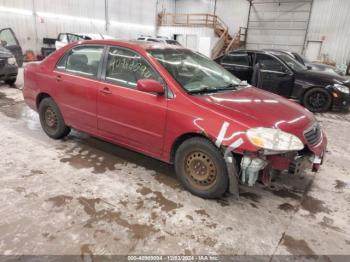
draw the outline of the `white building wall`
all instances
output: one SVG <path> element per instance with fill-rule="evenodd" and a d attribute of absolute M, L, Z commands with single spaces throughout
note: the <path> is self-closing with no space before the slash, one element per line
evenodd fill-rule
<path fill-rule="evenodd" d="M 105 0 L 60 0 L 59 4 L 46 0 L 0 0 L 0 28 L 11 27 L 15 32 L 21 44 L 24 51 L 29 50 L 39 52 L 42 46 L 42 41 L 43 37 L 55 38 L 60 32 L 83 33 L 100 33 L 107 34 L 120 39 L 132 39 L 137 37 L 142 34 L 149 35 L 154 35 L 156 31 L 157 0 L 108 0 L 108 15 L 110 23 L 106 32 L 105 7 Z"/>
<path fill-rule="evenodd" d="M 162 26 L 158 28 L 158 35 L 165 36 L 173 39 L 175 34 L 178 36 L 177 40 L 184 46 L 191 49 L 194 49 L 209 57 L 210 57 L 212 48 L 215 44 L 219 38 L 215 34 L 212 28 L 204 27 L 192 27 L 170 26 Z M 191 41 L 185 41 L 191 39 Z M 192 42 L 195 41 L 195 43 Z"/>
<path fill-rule="evenodd" d="M 307 38 L 307 41 L 322 41 L 322 44 L 319 57 L 325 56 L 328 57 L 336 62 L 338 66 L 345 66 L 345 64 L 350 62 L 350 14 L 349 16 L 350 8 L 350 0 L 314 0 Z"/>
<path fill-rule="evenodd" d="M 158 0 L 157 3 L 157 9 L 158 13 L 175 13 L 175 0 Z"/>
<path fill-rule="evenodd" d="M 305 37 L 309 21 L 311 6 L 312 8 L 312 0 L 281 0 L 277 1 L 253 0 L 249 20 L 247 42 L 247 48 L 256 49 L 264 49 L 268 48 L 281 49 L 287 49 L 301 53 L 304 46 Z"/>
<path fill-rule="evenodd" d="M 175 3 L 176 13 L 208 13 L 213 14 L 214 10 L 215 0 L 175 0 Z"/>
<path fill-rule="evenodd" d="M 216 11 L 216 15 L 217 15 L 228 25 L 230 34 L 233 35 L 238 32 L 240 27 L 247 27 L 248 16 L 249 12 L 249 2 L 246 0 L 217 0 Z"/>

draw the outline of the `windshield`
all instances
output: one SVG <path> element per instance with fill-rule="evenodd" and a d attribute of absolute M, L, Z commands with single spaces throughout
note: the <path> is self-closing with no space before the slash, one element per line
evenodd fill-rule
<path fill-rule="evenodd" d="M 286 54 L 278 54 L 277 56 L 282 60 L 293 70 L 297 72 L 303 71 L 307 70 L 307 67 L 306 67 L 293 58 Z"/>
<path fill-rule="evenodd" d="M 188 93 L 196 93 L 215 92 L 235 89 L 242 82 L 213 61 L 204 56 L 189 50 L 181 49 L 153 49 L 148 52 L 157 59 L 173 77 Z"/>
<path fill-rule="evenodd" d="M 300 55 L 296 53 L 293 54 L 296 56 L 297 56 L 305 62 L 303 63 L 311 63 L 311 61 L 304 56 Z"/>

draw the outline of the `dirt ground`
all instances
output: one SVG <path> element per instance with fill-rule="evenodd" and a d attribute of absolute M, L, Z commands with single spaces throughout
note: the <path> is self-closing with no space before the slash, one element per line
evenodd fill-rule
<path fill-rule="evenodd" d="M 317 116 L 329 137 L 329 146 L 325 162 L 318 174 L 311 173 L 298 177 L 285 175 L 278 178 L 269 189 L 259 185 L 252 188 L 241 186 L 241 196 L 239 201 L 230 196 L 217 200 L 206 200 L 193 196 L 181 187 L 175 177 L 172 166 L 75 131 L 63 141 L 55 141 L 48 138 L 41 129 L 37 114 L 24 105 L 21 89 L 23 81 L 20 76 L 14 88 L 1 84 L 0 89 L 0 192 L 1 199 L 0 214 L 0 255 L 44 254 L 49 255 L 74 254 L 142 254 L 187 255 L 194 254 L 267 255 L 266 260 L 273 260 L 278 255 L 292 254 L 297 255 L 350 255 L 350 114 L 327 113 Z"/>

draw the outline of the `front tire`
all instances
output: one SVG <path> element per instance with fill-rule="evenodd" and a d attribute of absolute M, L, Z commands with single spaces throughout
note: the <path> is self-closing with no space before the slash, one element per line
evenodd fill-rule
<path fill-rule="evenodd" d="M 43 129 L 46 134 L 50 137 L 54 139 L 60 139 L 68 135 L 70 131 L 70 129 L 65 123 L 61 113 L 58 107 L 54 101 L 50 98 L 45 98 L 40 102 L 39 106 L 39 110 L 40 122 Z"/>
<path fill-rule="evenodd" d="M 303 105 L 308 109 L 313 112 L 324 112 L 329 110 L 331 106 L 332 102 L 332 98 L 329 92 L 323 88 L 312 88 L 305 93 L 303 99 Z"/>
<path fill-rule="evenodd" d="M 222 155 L 218 149 L 207 139 L 199 137 L 195 137 L 187 140 L 180 145 L 176 152 L 175 159 L 175 170 L 178 178 L 185 188 L 193 194 L 203 198 L 217 198 L 222 196 L 227 190 L 229 181 L 227 171 L 226 164 Z"/>

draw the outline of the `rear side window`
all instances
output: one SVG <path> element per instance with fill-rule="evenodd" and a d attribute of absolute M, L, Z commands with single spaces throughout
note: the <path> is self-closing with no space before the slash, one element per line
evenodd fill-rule
<path fill-rule="evenodd" d="M 152 79 L 163 83 L 163 81 L 156 71 L 151 67 L 147 61 L 138 54 L 130 50 L 117 47 L 110 47 L 108 55 L 105 80 L 109 82 L 114 83 L 118 85 L 130 88 L 135 89 L 137 85 L 137 81 L 141 79 Z"/>
<path fill-rule="evenodd" d="M 100 63 L 104 48 L 103 46 L 80 46 L 72 49 L 67 53 L 63 56 L 56 66 L 57 70 L 65 71 L 68 73 L 80 75 L 91 78 L 96 78 L 97 76 Z"/>
<path fill-rule="evenodd" d="M 244 66 L 250 66 L 250 56 L 246 53 L 232 53 L 227 55 L 223 58 L 222 62 L 228 64 Z"/>

